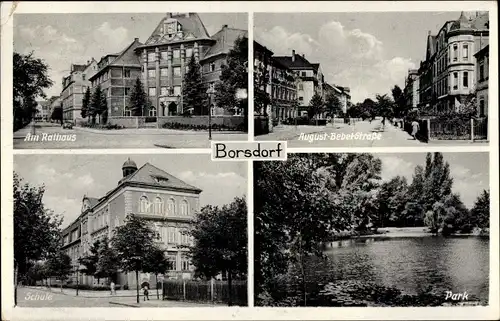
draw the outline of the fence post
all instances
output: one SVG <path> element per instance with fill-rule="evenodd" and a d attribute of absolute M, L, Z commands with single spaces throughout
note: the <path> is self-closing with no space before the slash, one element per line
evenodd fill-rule
<path fill-rule="evenodd" d="M 187 281 L 183 280 L 183 299 L 186 300 L 186 282 Z"/>
<path fill-rule="evenodd" d="M 474 120 L 475 119 L 471 118 L 471 142 L 474 142 Z"/>
<path fill-rule="evenodd" d="M 427 125 L 427 138 L 426 136 L 427 143 L 430 139 L 431 130 L 430 123 L 430 119 L 428 119 L 430 118 L 426 119 Z"/>
<path fill-rule="evenodd" d="M 214 280 L 212 277 L 210 280 L 210 295 L 211 301 L 213 304 L 214 300 Z"/>

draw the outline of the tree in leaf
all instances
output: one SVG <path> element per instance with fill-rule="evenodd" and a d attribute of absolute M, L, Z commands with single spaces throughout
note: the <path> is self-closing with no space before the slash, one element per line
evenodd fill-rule
<path fill-rule="evenodd" d="M 471 215 L 475 226 L 476 226 L 482 229 L 489 229 L 490 213 L 490 194 L 489 190 L 484 190 L 475 202 L 471 211 Z"/>
<path fill-rule="evenodd" d="M 98 251 L 98 260 L 96 266 L 96 273 L 99 277 L 103 277 L 108 278 L 108 281 L 115 281 L 117 270 L 118 272 L 118 258 L 117 254 L 115 250 L 111 245 L 106 236 L 100 241 Z"/>
<path fill-rule="evenodd" d="M 157 299 L 159 299 L 158 279 L 158 275 L 167 273 L 172 267 L 172 262 L 170 262 L 165 254 L 164 250 L 158 246 L 155 246 L 150 249 L 150 251 L 147 255 L 143 269 L 144 272 L 153 273 L 155 276 Z"/>
<path fill-rule="evenodd" d="M 62 293 L 63 284 L 68 278 L 68 276 L 72 273 L 72 269 L 71 258 L 65 253 L 60 249 L 56 254 L 50 256 L 47 262 L 48 272 L 50 276 L 56 277 L 60 282 L 60 288 Z"/>
<path fill-rule="evenodd" d="M 82 102 L 81 115 L 84 119 L 88 117 L 89 115 L 89 109 L 91 101 L 91 92 L 89 87 L 87 87 L 87 89 L 83 97 Z"/>
<path fill-rule="evenodd" d="M 145 261 L 152 248 L 155 246 L 155 242 L 160 236 L 150 227 L 146 221 L 133 215 L 127 217 L 125 224 L 115 228 L 113 237 L 111 241 L 113 248 L 115 249 L 119 259 L 119 267 L 126 272 L 135 272 L 136 278 L 137 302 L 139 304 L 139 271 L 143 270 Z"/>
<path fill-rule="evenodd" d="M 243 278 L 247 273 L 247 211 L 246 200 L 243 198 L 235 198 L 232 203 L 225 205 L 220 208 L 216 206 L 205 206 L 197 216 L 189 233 L 193 238 L 194 243 L 190 248 L 189 255 L 193 264 L 196 268 L 196 274 L 206 278 L 210 278 L 214 277 L 220 273 L 225 273 L 227 276 L 229 292 L 228 305 L 232 305 L 232 297 L 231 293 L 233 277 Z"/>
<path fill-rule="evenodd" d="M 44 90 L 52 86 L 53 82 L 48 75 L 49 66 L 43 60 L 35 57 L 33 52 L 25 55 L 13 52 L 13 110 L 14 132 L 28 124 L 34 115 L 36 108 L 36 97 L 46 98 Z"/>
<path fill-rule="evenodd" d="M 144 108 L 148 105 L 148 100 L 141 80 L 138 76 L 130 95 L 130 101 L 132 113 L 133 116 L 142 116 Z"/>
<path fill-rule="evenodd" d="M 335 116 L 333 115 L 338 115 L 342 110 L 342 105 L 340 100 L 339 97 L 332 92 L 329 92 L 326 97 L 325 101 L 325 105 L 328 112 L 331 117 Z"/>
<path fill-rule="evenodd" d="M 323 99 L 319 93 L 315 93 L 312 97 L 308 108 L 308 115 L 309 119 L 312 119 L 317 115 L 321 114 L 324 110 L 324 108 L 325 108 Z"/>
<path fill-rule="evenodd" d="M 51 119 L 61 123 L 62 125 L 63 121 L 63 109 L 62 104 L 58 106 L 57 106 L 52 110 Z"/>
<path fill-rule="evenodd" d="M 392 100 L 387 94 L 381 95 L 377 94 L 376 97 L 376 104 L 375 106 L 376 110 L 376 114 L 383 117 L 383 123 L 385 123 L 385 120 L 394 116 L 394 112 L 393 110 L 394 106 L 394 102 Z"/>
<path fill-rule="evenodd" d="M 182 91 L 183 101 L 183 114 L 186 115 L 191 114 L 198 115 L 202 115 L 204 110 L 206 110 L 207 100 L 207 90 L 202 78 L 201 67 L 199 63 L 196 60 L 194 55 L 192 55 L 188 63 L 188 70 L 185 75 L 183 81 Z"/>
<path fill-rule="evenodd" d="M 429 229 L 430 232 L 436 235 L 441 227 L 445 212 L 443 203 L 439 202 L 435 202 L 437 203 L 434 203 L 432 209 L 428 210 L 425 215 L 424 222 Z"/>
<path fill-rule="evenodd" d="M 406 177 L 397 176 L 381 185 L 378 195 L 379 209 L 379 217 L 378 222 L 380 227 L 385 227 L 389 226 L 394 227 L 400 227 L 405 226 L 406 222 L 402 214 L 404 212 L 407 201 L 408 185 Z"/>
<path fill-rule="evenodd" d="M 83 265 L 82 273 L 89 276 L 96 276 L 98 279 L 98 284 L 99 282 L 99 277 L 97 273 L 97 265 L 99 258 L 99 252 L 100 242 L 101 241 L 97 240 L 91 245 L 90 249 L 90 253 L 87 255 L 83 257 L 79 258 L 79 264 Z"/>
<path fill-rule="evenodd" d="M 30 262 L 46 259 L 58 252 L 60 241 L 60 227 L 62 222 L 62 218 L 53 214 L 50 210 L 46 209 L 43 201 L 43 197 L 45 190 L 44 186 L 33 186 L 24 182 L 22 178 L 16 173 L 14 173 L 13 185 L 14 219 L 14 225 L 13 229 L 14 237 L 14 264 L 16 280 L 16 288 L 19 281 L 24 279 Z"/>
<path fill-rule="evenodd" d="M 92 124 L 95 124 L 96 116 L 99 115 L 99 119 L 100 121 L 101 114 L 105 111 L 107 110 L 107 103 L 105 94 L 102 90 L 99 84 L 94 91 L 93 95 L 92 96 L 89 110 L 89 114 L 92 118 Z"/>
<path fill-rule="evenodd" d="M 391 90 L 392 96 L 394 103 L 394 116 L 400 118 L 406 116 L 409 106 L 406 105 L 406 99 L 402 90 L 398 85 L 395 85 Z"/>
<path fill-rule="evenodd" d="M 267 116 L 267 106 L 271 103 L 271 99 L 266 89 L 270 81 L 270 76 L 268 70 L 271 58 L 267 55 L 259 59 L 259 63 L 254 69 L 254 110 L 258 112 L 259 114 Z"/>

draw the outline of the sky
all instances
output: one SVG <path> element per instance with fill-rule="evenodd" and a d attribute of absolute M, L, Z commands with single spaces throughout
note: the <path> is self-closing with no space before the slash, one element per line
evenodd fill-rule
<path fill-rule="evenodd" d="M 204 190 L 200 195 L 200 206 L 209 205 L 222 205 L 230 203 L 236 196 L 243 196 L 247 194 L 247 162 L 212 162 L 209 154 L 145 155 L 80 155 L 62 154 L 60 155 L 15 155 L 14 169 L 28 184 L 38 186 L 45 184 L 46 189 L 43 200 L 46 207 L 63 216 L 64 220 L 63 226 L 67 225 L 80 214 L 83 196 L 96 197 L 101 197 L 117 186 L 118 182 L 122 177 L 121 167 L 128 157 L 135 162 L 139 168 L 147 162 L 194 186 Z"/>
<path fill-rule="evenodd" d="M 327 83 L 350 87 L 352 103 L 360 102 L 367 98 L 372 98 L 377 94 L 390 93 L 390 89 L 396 84 L 403 88 L 408 69 L 418 68 L 420 61 L 425 59 L 427 35 L 429 30 L 435 35 L 447 20 L 458 20 L 460 12 L 351 12 L 347 13 L 255 13 L 254 18 L 254 39 L 278 55 L 290 55 L 293 49 L 298 54 L 303 54 L 312 63 L 320 63 Z"/>
<path fill-rule="evenodd" d="M 483 190 L 489 190 L 489 153 L 485 152 L 471 152 L 469 153 L 442 153 L 444 161 L 449 163 L 450 167 L 450 175 L 453 179 L 453 184 L 452 189 L 454 193 L 458 193 L 466 206 L 470 209 Z M 378 154 L 373 154 L 382 160 L 382 171 L 381 175 L 383 180 L 389 180 L 398 175 L 406 177 L 409 183 L 411 183 L 413 174 L 416 166 L 421 165 L 425 167 L 426 153 L 404 153 Z"/>
<path fill-rule="evenodd" d="M 36 57 L 44 59 L 50 68 L 49 75 L 54 82 L 53 86 L 44 92 L 47 96 L 60 95 L 62 78 L 68 75 L 71 64 L 84 64 L 93 57 L 98 61 L 103 55 L 120 52 L 124 49 L 137 37 L 142 43 L 147 40 L 166 13 L 135 14 L 131 13 L 97 14 L 14 14 L 14 51 L 25 54 L 33 51 Z M 230 27 L 248 30 L 248 15 L 244 13 L 198 13 L 209 34 L 212 35 L 221 29 L 222 25 L 226 24 Z"/>

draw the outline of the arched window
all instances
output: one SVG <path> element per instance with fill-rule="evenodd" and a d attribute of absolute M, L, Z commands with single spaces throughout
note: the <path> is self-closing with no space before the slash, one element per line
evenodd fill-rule
<path fill-rule="evenodd" d="M 164 205 L 163 201 L 160 197 L 156 197 L 155 199 L 154 208 L 154 213 L 157 214 L 163 214 L 164 212 Z"/>
<path fill-rule="evenodd" d="M 171 199 L 168 200 L 167 207 L 168 207 L 167 210 L 169 215 L 174 216 L 176 215 L 176 207 L 175 200 L 171 198 Z"/>
<path fill-rule="evenodd" d="M 131 115 L 131 108 L 129 106 L 125 106 L 123 113 L 123 116 L 130 117 Z"/>
<path fill-rule="evenodd" d="M 181 202 L 180 211 L 181 216 L 188 216 L 189 214 L 189 209 L 188 202 L 185 200 L 184 200 Z"/>
<path fill-rule="evenodd" d="M 139 212 L 144 213 L 148 211 L 149 207 L 149 202 L 147 197 L 146 196 L 142 196 L 140 200 L 139 205 L 140 205 Z"/>
<path fill-rule="evenodd" d="M 151 106 L 149 110 L 149 116 L 154 117 L 156 116 L 156 108 L 152 106 Z"/>

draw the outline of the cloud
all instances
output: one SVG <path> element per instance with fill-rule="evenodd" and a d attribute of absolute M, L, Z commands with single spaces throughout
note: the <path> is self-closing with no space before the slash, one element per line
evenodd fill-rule
<path fill-rule="evenodd" d="M 382 162 L 382 167 L 381 176 L 383 180 L 389 180 L 396 176 L 401 176 L 406 177 L 410 182 L 416 165 L 411 162 L 405 161 L 405 160 L 396 156 L 383 156 L 378 158 L 380 158 Z"/>
<path fill-rule="evenodd" d="M 269 30 L 255 28 L 255 36 L 257 41 L 266 46 L 277 55 L 290 55 L 292 50 L 296 50 L 297 54 L 304 54 L 311 63 L 319 63 L 328 83 L 351 87 L 352 102 L 362 101 L 366 98 L 372 98 L 377 94 L 389 93 L 391 88 L 396 84 L 403 86 L 408 69 L 415 68 L 415 64 L 410 59 L 403 57 L 387 57 L 388 53 L 384 52 L 384 44 L 375 36 L 359 29 L 348 30 L 340 22 L 330 21 L 320 27 L 317 37 L 302 33 L 293 33 L 280 26 L 276 26 Z"/>
<path fill-rule="evenodd" d="M 177 176 L 182 180 L 203 190 L 200 196 L 200 202 L 201 206 L 208 205 L 217 205 L 221 206 L 229 203 L 236 197 L 240 197 L 246 195 L 247 187 L 247 179 L 234 172 L 223 172 L 214 174 L 203 172 L 184 171 Z"/>
<path fill-rule="evenodd" d="M 106 44 L 106 48 L 111 52 L 118 52 L 122 50 L 129 44 L 130 40 L 127 29 L 121 26 L 114 29 L 109 22 L 105 22 L 96 29 L 94 33 L 94 37 L 96 42 Z"/>

